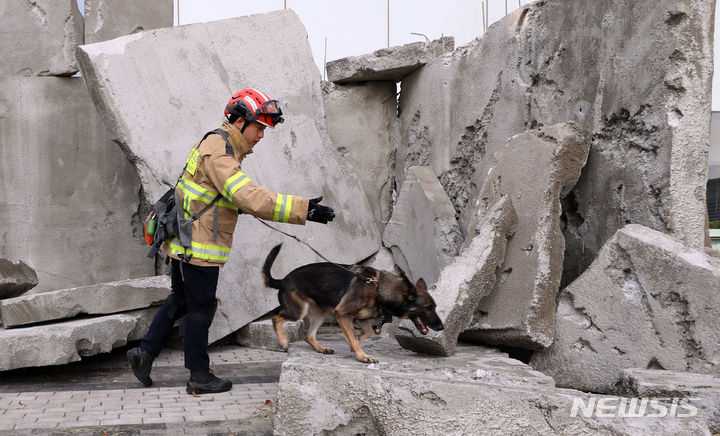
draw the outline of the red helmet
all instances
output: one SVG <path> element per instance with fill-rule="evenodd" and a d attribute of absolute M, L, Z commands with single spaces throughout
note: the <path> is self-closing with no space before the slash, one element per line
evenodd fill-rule
<path fill-rule="evenodd" d="M 232 96 L 225 109 L 224 114 L 228 121 L 233 122 L 239 117 L 244 118 L 248 123 L 256 121 L 272 128 L 277 124 L 283 122 L 282 111 L 277 100 L 271 100 L 267 95 L 260 91 L 253 89 L 243 89 Z"/>

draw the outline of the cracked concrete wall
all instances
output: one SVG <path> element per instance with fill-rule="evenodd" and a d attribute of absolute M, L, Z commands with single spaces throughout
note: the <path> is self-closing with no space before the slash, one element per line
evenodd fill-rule
<path fill-rule="evenodd" d="M 667 0 L 657 1 L 586 0 L 582 1 L 538 1 L 524 7 L 492 25 L 484 36 L 430 63 L 403 80 L 400 104 L 402 139 L 397 158 L 398 180 L 403 180 L 402 171 L 413 165 L 432 165 L 451 198 L 461 223 L 468 223 L 474 200 L 491 165 L 492 154 L 510 137 L 525 130 L 576 119 L 593 137 L 589 160 L 578 183 L 564 202 L 566 250 L 562 284 L 568 284 L 591 263 L 606 240 L 626 223 L 639 223 L 672 235 L 691 247 L 702 247 L 704 239 L 705 179 L 709 141 L 710 97 L 712 70 L 714 1 Z"/>
<path fill-rule="evenodd" d="M 137 173 L 115 144 L 109 140 L 105 126 L 91 101 L 82 78 L 21 77 L 15 78 L 0 78 L 0 193 L 0 223 L 0 256 L 12 260 L 22 260 L 37 272 L 39 283 L 32 293 L 153 275 L 154 267 L 146 261 L 147 248 L 142 238 L 139 211 L 140 183 Z"/>
<path fill-rule="evenodd" d="M 554 377 L 558 386 L 605 393 L 619 393 L 624 368 L 664 369 L 674 371 L 687 371 L 720 375 L 720 345 L 717 339 L 720 323 L 720 260 L 682 245 L 667 235 L 640 225 L 632 224 L 620 230 L 602 249 L 599 256 L 583 275 L 560 293 L 554 342 L 549 348 L 532 354 L 531 366 Z"/>
<path fill-rule="evenodd" d="M 174 0 L 85 0 L 84 6 L 85 12 L 85 44 L 90 44 L 140 32 L 147 30 L 173 26 Z"/>
<path fill-rule="evenodd" d="M 3 0 L 0 4 L 0 42 L 0 76 L 70 76 L 78 72 L 78 64 L 75 58 L 75 48 L 83 42 L 83 19 L 77 5 L 77 0 Z"/>

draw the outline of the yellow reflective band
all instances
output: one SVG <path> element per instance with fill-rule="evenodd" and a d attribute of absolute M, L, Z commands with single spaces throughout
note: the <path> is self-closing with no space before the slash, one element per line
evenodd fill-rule
<path fill-rule="evenodd" d="M 274 210 L 273 219 L 274 222 L 278 222 L 280 217 L 280 212 L 283 205 L 284 200 L 284 196 L 281 194 L 277 194 L 276 202 Z"/>
<path fill-rule="evenodd" d="M 188 180 L 183 177 L 178 184 L 185 197 L 188 201 L 186 210 L 189 210 L 189 200 L 197 200 L 209 205 L 217 194 L 205 188 L 200 185 Z M 228 208 L 237 212 L 237 207 L 235 206 L 225 198 L 224 200 L 220 200 L 216 203 L 220 206 Z"/>
<path fill-rule="evenodd" d="M 222 193 L 225 198 L 230 199 L 241 187 L 250 182 L 250 178 L 242 172 L 238 171 L 226 180 L 223 189 Z"/>
<path fill-rule="evenodd" d="M 200 153 L 197 148 L 195 148 L 191 151 L 190 155 L 187 160 L 187 165 L 186 170 L 189 174 L 194 175 L 196 171 Z"/>
<path fill-rule="evenodd" d="M 282 218 L 282 222 L 287 223 L 289 222 L 290 214 L 292 206 L 292 201 L 293 197 L 292 195 L 288 195 L 284 205 L 284 210 L 281 210 L 280 215 Z"/>
<path fill-rule="evenodd" d="M 180 244 L 179 239 L 174 238 L 168 242 L 171 249 L 171 253 L 175 255 L 186 254 L 191 254 L 195 257 L 202 259 L 219 261 L 224 262 L 228 261 L 229 248 L 208 244 L 201 244 L 194 241 L 191 242 L 191 249 L 186 251 Z"/>

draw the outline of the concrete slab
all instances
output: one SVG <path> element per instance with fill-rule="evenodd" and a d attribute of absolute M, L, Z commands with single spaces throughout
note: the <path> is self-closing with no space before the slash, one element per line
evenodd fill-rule
<path fill-rule="evenodd" d="M 362 84 L 335 85 L 330 82 L 322 82 L 323 102 L 326 113 L 326 120 L 328 135 L 342 158 L 349 161 L 361 183 L 371 207 L 376 222 L 381 232 L 390 218 L 392 210 L 394 184 L 393 173 L 399 126 L 397 115 L 396 83 L 392 82 L 369 82 Z"/>
<path fill-rule="evenodd" d="M 704 374 L 650 369 L 632 368 L 623 370 L 622 386 L 623 396 L 639 398 L 641 406 L 643 399 L 660 401 L 661 399 L 666 404 L 665 410 L 679 409 L 682 414 L 690 416 L 699 413 L 707 417 L 711 433 L 716 435 L 720 430 L 720 377 Z M 656 407 L 660 413 L 664 410 Z"/>
<path fill-rule="evenodd" d="M 154 202 L 164 189 L 160 179 L 175 180 L 193 144 L 206 132 L 219 126 L 223 110 L 230 96 L 239 89 L 254 87 L 279 100 L 286 115 L 284 123 L 266 133 L 264 140 L 243 163 L 243 170 L 256 182 L 278 192 L 316 197 L 323 194 L 324 202 L 335 209 L 337 218 L 328 226 L 311 223 L 303 227 L 278 224 L 278 228 L 311 242 L 313 247 L 336 262 L 354 263 L 375 253 L 380 245 L 380 237 L 362 187 L 349 168 L 335 153 L 325 130 L 319 73 L 313 59 L 305 30 L 294 11 L 287 10 L 206 23 L 149 31 L 81 47 L 78 56 L 93 99 L 110 129 L 111 136 L 137 168 L 148 202 Z M 210 341 L 224 337 L 276 307 L 276 295 L 264 287 L 260 268 L 271 247 L 282 241 L 287 242 L 276 266 L 277 275 L 282 275 L 300 265 L 320 260 L 308 249 L 265 227 L 249 216 L 240 216 L 229 261 L 223 269 L 218 286 L 219 308 L 210 332 Z M 273 39 L 257 29 L 274 29 Z M 227 50 L 228 46 L 242 46 L 244 50 Z"/>
<path fill-rule="evenodd" d="M 574 403 L 617 402 L 617 397 L 609 397 L 554 387 L 552 379 L 532 370 L 526 365 L 492 349 L 461 345 L 453 356 L 440 358 L 399 350 L 395 341 L 370 339 L 364 346 L 368 352 L 379 359 L 379 363 L 368 365 L 358 363 L 343 340 L 328 342 L 335 350 L 335 355 L 322 355 L 303 343 L 292 344 L 280 377 L 277 408 L 274 425 L 275 434 L 284 435 L 333 433 L 338 435 L 468 434 L 622 434 L 635 435 L 673 433 L 708 434 L 707 417 L 682 418 L 673 416 L 659 418 L 644 417 L 622 418 L 617 411 L 600 416 L 604 411 L 595 409 L 586 416 Z"/>
<path fill-rule="evenodd" d="M 174 16 L 174 0 L 155 0 L 150 2 L 141 0 L 85 0 L 84 5 L 85 24 L 84 29 L 84 44 L 90 44 L 136 33 L 141 31 L 173 26 Z"/>
<path fill-rule="evenodd" d="M 342 84 L 346 83 L 372 81 L 389 81 L 396 82 L 400 81 L 406 76 L 437 57 L 454 50 L 454 38 L 449 36 L 426 42 L 418 42 L 376 50 L 370 54 L 343 58 L 328 62 L 326 66 L 327 76 L 329 81 Z"/>
<path fill-rule="evenodd" d="M 36 272 L 26 264 L 21 261 L 12 262 L 6 259 L 0 258 L 0 299 L 11 298 L 21 295 L 34 287 L 38 284 L 38 278 Z"/>
<path fill-rule="evenodd" d="M 236 343 L 245 347 L 258 349 L 262 349 L 276 351 L 285 351 L 279 344 L 271 319 L 263 319 L 265 320 L 254 321 L 238 330 L 235 337 Z M 306 331 L 306 327 L 303 320 L 298 322 L 287 322 L 283 324 L 283 330 L 289 342 L 303 341 Z"/>
<path fill-rule="evenodd" d="M 162 304 L 170 294 L 170 278 L 166 276 L 155 276 L 145 278 L 133 279 L 54 291 L 13 298 L 0 301 L 0 313 L 5 327 L 11 327 L 20 325 L 75 317 L 80 314 L 109 314 L 143 308 Z"/>
<path fill-rule="evenodd" d="M 0 160 L 3 164 L 0 175 L 0 221 L 0 257 L 22 260 L 37 272 L 39 283 L 30 293 L 47 291 L 154 275 L 154 264 L 146 257 L 147 249 L 142 237 L 139 213 L 141 185 L 135 170 L 122 153 L 109 139 L 106 128 L 92 103 L 82 78 L 31 77 L 21 78 L 0 78 Z"/>
<path fill-rule="evenodd" d="M 0 59 L 4 60 L 0 65 L 0 76 L 71 76 L 79 70 L 75 55 L 75 48 L 83 43 L 83 19 L 75 0 L 5 0 L 0 3 Z"/>
<path fill-rule="evenodd" d="M 437 282 L 443 267 L 449 264 L 457 254 L 463 239 L 462 233 L 458 225 L 452 205 L 431 167 L 411 167 L 407 172 L 393 209 L 393 213 L 383 233 L 383 244 L 391 249 L 395 262 L 414 284 L 419 278 L 424 278 L 427 284 L 431 285 Z"/>
<path fill-rule="evenodd" d="M 505 195 L 512 199 L 517 216 L 517 230 L 508 242 L 505 258 L 493 291 L 478 304 L 472 323 L 461 337 L 465 340 L 532 348 L 548 347 L 552 342 L 555 322 L 555 299 L 560 286 L 565 246 L 561 223 L 561 199 L 568 194 L 577 181 L 587 158 L 590 142 L 587 132 L 582 131 L 576 123 L 562 123 L 523 133 L 512 138 L 494 155 L 493 164 L 481 189 L 476 212 L 469 223 L 472 230 L 476 227 L 475 222 L 483 216 L 483 212 Z"/>
<path fill-rule="evenodd" d="M 487 212 L 478 227 L 478 232 L 473 238 L 471 243 L 448 265 L 444 267 L 436 285 L 430 287 L 429 291 L 437 305 L 436 311 L 444 325 L 445 329 L 439 332 L 431 330 L 426 336 L 419 333 L 411 321 L 394 319 L 394 337 L 402 347 L 413 351 L 447 356 L 453 354 L 459 334 L 468 327 L 480 300 L 492 291 L 496 282 L 496 277 L 505 259 L 507 240 L 515 231 L 518 219 L 509 197 L 504 196 Z"/>
<path fill-rule="evenodd" d="M 156 308 L 142 310 L 94 318 L 82 319 L 31 327 L 8 329 L 0 329 L 0 346 L 4 351 L 0 356 L 0 371 L 22 368 L 63 364 L 80 360 L 81 356 L 87 356 L 108 352 L 113 348 L 125 345 L 127 341 L 139 339 L 136 327 L 140 322 L 144 326 L 157 310 Z"/>
<path fill-rule="evenodd" d="M 598 258 L 583 275 L 560 293 L 554 342 L 548 349 L 534 353 L 531 362 L 533 367 L 554 377 L 558 385 L 596 392 L 617 393 L 622 385 L 622 370 L 626 368 L 662 369 L 679 372 L 684 371 L 720 375 L 720 346 L 716 335 L 720 328 L 720 260 L 681 244 L 666 235 L 643 226 L 632 224 L 618 231 L 602 250 Z"/>
<path fill-rule="evenodd" d="M 566 250 L 563 287 L 571 282 L 594 260 L 606 240 L 627 223 L 638 223 L 672 235 L 691 247 L 701 248 L 704 240 L 705 190 L 709 136 L 714 0 L 671 0 L 626 2 L 614 0 L 586 2 L 553 0 L 529 3 L 491 26 L 483 36 L 428 64 L 403 80 L 399 104 L 402 136 L 397 156 L 398 179 L 403 180 L 402 171 L 413 165 L 432 165 L 466 228 L 495 153 L 507 139 L 526 130 L 576 119 L 594 138 L 588 162 L 579 181 L 564 203 Z"/>

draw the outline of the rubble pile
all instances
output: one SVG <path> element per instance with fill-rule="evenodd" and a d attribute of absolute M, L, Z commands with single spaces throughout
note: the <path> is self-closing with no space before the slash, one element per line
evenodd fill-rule
<path fill-rule="evenodd" d="M 504 433 L 718 433 L 720 257 L 706 249 L 705 185 L 709 136 L 714 1 L 539 0 L 508 15 L 470 43 L 456 48 L 452 36 L 328 62 L 329 83 L 320 81 L 303 25 L 292 9 L 172 28 L 171 2 L 86 1 L 84 41 L 74 0 L 25 2 L 13 0 L 0 9 L 21 16 L 25 27 L 37 27 L 51 53 L 21 42 L 16 24 L 0 31 L 11 43 L 0 48 L 7 61 L 0 72 L 0 154 L 8 169 L 0 172 L 0 183 L 8 194 L 0 218 L 11 230 L 0 235 L 0 257 L 22 260 L 30 268 L 6 274 L 20 277 L 0 299 L 0 343 L 11 352 L 0 358 L 0 370 L 68 362 L 138 339 L 169 290 L 168 278 L 145 255 L 139 227 L 149 204 L 164 191 L 161 180 L 175 180 L 192 144 L 221 123 L 220 109 L 235 90 L 253 86 L 280 100 L 286 118 L 242 164 L 252 179 L 277 191 L 325 199 L 338 213 L 331 226 L 275 226 L 308 242 L 334 262 L 368 264 L 426 281 L 446 329 L 422 335 L 409 320 L 397 320 L 363 345 L 380 363 L 361 365 L 338 337 L 335 355 L 321 355 L 302 342 L 292 344 L 281 374 L 275 430 L 278 434 L 372 434 L 500 432 Z M 277 305 L 276 292 L 265 287 L 259 270 L 272 245 L 285 242 L 274 276 L 320 259 L 305 247 L 241 215 L 229 262 L 223 269 L 218 287 L 219 307 L 209 335 L 211 342 L 230 335 L 242 346 L 277 349 L 270 315 Z M 666 409 L 662 416 L 628 416 L 624 407 L 644 401 Z M 301 341 L 305 324 L 285 325 L 288 336 Z M 528 365 L 489 346 L 525 354 Z M 595 404 L 615 404 L 610 420 Z M 274 28 L 273 40 L 256 30 Z M 245 47 L 241 52 L 224 49 L 231 43 Z M 0 291 L 6 273 L 0 263 Z"/>

